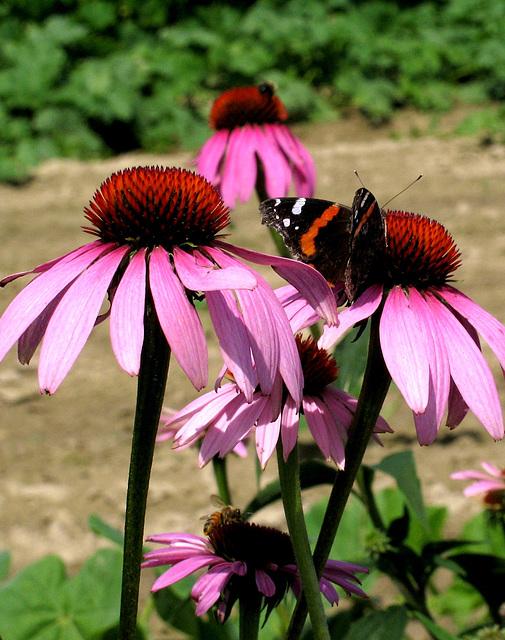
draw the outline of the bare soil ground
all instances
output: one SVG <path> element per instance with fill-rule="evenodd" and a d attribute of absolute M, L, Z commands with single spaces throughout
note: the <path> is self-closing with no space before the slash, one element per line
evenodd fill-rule
<path fill-rule="evenodd" d="M 136 382 L 120 369 L 113 356 L 106 322 L 96 328 L 66 380 L 52 398 L 38 394 L 36 357 L 29 367 L 18 365 L 14 348 L 0 365 L 0 547 L 12 551 L 14 572 L 49 553 L 59 553 L 73 570 L 103 542 L 88 531 L 87 516 L 94 512 L 117 527 L 122 526 Z M 462 252 L 463 264 L 457 273 L 458 287 L 505 323 L 505 146 L 482 146 L 477 139 L 436 136 L 413 137 L 408 133 L 426 124 L 413 116 L 398 120 L 394 127 L 374 131 L 358 119 L 300 128 L 296 131 L 313 155 L 318 173 L 317 196 L 350 204 L 358 186 L 353 169 L 383 203 L 423 172 L 423 180 L 396 199 L 393 206 L 438 219 L 448 228 Z M 82 212 L 100 183 L 115 170 L 136 165 L 190 166 L 191 153 L 179 153 L 156 156 L 138 153 L 98 162 L 49 161 L 37 170 L 33 180 L 21 188 L 0 184 L 0 276 L 27 269 L 90 241 L 80 228 L 84 221 Z M 442 432 L 434 445 L 422 448 L 416 443 L 412 417 L 401 401 L 391 420 L 396 435 L 384 437 L 385 449 L 370 448 L 369 462 L 409 446 L 414 452 L 428 502 L 446 504 L 450 509 L 452 534 L 477 505 L 461 497 L 461 484 L 449 479 L 451 471 L 476 467 L 482 459 L 505 467 L 504 443 L 495 443 L 471 414 L 454 433 Z M 161 444 L 155 454 L 146 532 L 151 534 L 172 531 L 201 532 L 199 517 L 209 511 L 209 495 L 215 492 L 211 469 L 196 470 L 196 453 L 191 450 L 175 453 L 168 444 Z M 267 230 L 261 226 L 255 200 L 233 212 L 232 243 L 274 252 Z M 231 461 L 232 484 L 238 505 L 246 503 L 255 493 L 252 459 Z M 196 395 L 174 361 L 170 371 L 165 404 L 179 409 Z M 0 310 L 4 309 L 25 283 L 19 280 L 0 292 Z M 279 509 L 258 514 L 258 521 L 284 526 Z M 218 348 L 211 336 L 211 380 L 220 367 Z M 498 364 L 492 356 L 488 359 L 499 382 L 502 397 L 505 387 Z M 276 468 L 271 460 L 266 476 L 272 478 Z M 269 274 L 272 284 L 281 283 Z"/>

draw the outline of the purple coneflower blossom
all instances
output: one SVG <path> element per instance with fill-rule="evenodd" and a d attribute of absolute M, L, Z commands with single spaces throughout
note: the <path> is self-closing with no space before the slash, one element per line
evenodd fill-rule
<path fill-rule="evenodd" d="M 196 160 L 197 171 L 218 188 L 225 203 L 232 208 L 238 199 L 242 202 L 248 201 L 258 180 L 264 180 L 265 197 L 287 196 L 293 181 L 296 195 L 303 197 L 312 197 L 315 186 L 315 171 L 313 161 L 305 148 L 284 123 L 288 116 L 285 108 L 269 84 L 236 88 L 226 91 L 213 103 L 209 123 L 216 132 L 203 146 Z"/>
<path fill-rule="evenodd" d="M 233 381 L 198 398 L 169 419 L 160 433 L 179 424 L 183 424 L 173 440 L 176 448 L 188 445 L 203 436 L 199 457 L 199 467 L 204 466 L 216 455 L 223 457 L 233 449 L 241 440 L 254 432 L 257 452 L 262 468 L 266 465 L 281 435 L 285 460 L 297 442 L 300 415 L 299 404 L 286 390 L 279 379 L 271 395 L 266 395 L 257 390 L 249 403 Z M 319 349 L 312 338 L 303 339 L 296 336 L 304 378 L 303 396 L 300 404 L 311 433 L 325 458 L 334 461 L 339 468 L 343 468 L 345 463 L 345 444 L 358 400 L 331 384 L 337 379 L 338 369 L 335 361 L 325 350 Z M 386 422 L 380 417 L 375 428 L 378 433 L 391 431 Z"/>
<path fill-rule="evenodd" d="M 191 595 L 196 604 L 196 615 L 202 615 L 215 605 L 221 622 L 225 622 L 235 602 L 245 599 L 254 600 L 261 599 L 260 607 L 267 607 L 267 614 L 280 603 L 289 588 L 297 598 L 301 590 L 301 583 L 289 534 L 273 529 L 246 522 L 233 522 L 215 527 L 208 533 L 208 539 L 186 533 L 171 533 L 152 536 L 146 540 L 169 546 L 146 554 L 143 568 L 173 565 L 153 583 L 152 592 L 169 586 L 198 570 L 210 567 L 194 584 Z M 341 587 L 347 595 L 368 596 L 358 587 L 361 583 L 353 573 L 369 573 L 367 568 L 357 565 L 328 559 L 320 583 L 320 590 L 330 604 L 338 604 L 339 596 L 333 585 Z"/>
<path fill-rule="evenodd" d="M 481 465 L 485 472 L 470 470 L 461 471 L 451 474 L 451 479 L 475 481 L 463 490 L 463 494 L 467 497 L 483 494 L 483 502 L 488 509 L 497 509 L 501 510 L 505 508 L 505 469 L 501 470 L 494 465 L 488 462 L 481 462 Z"/>
<path fill-rule="evenodd" d="M 42 392 L 53 393 L 65 377 L 84 345 L 94 325 L 109 315 L 112 347 L 120 366 L 131 375 L 138 375 L 144 335 L 144 314 L 155 312 L 174 356 L 197 390 L 207 385 L 207 352 L 205 335 L 193 302 L 203 293 L 219 340 L 224 360 L 244 394 L 250 399 L 258 385 L 267 393 L 271 392 L 278 374 L 295 397 L 301 398 L 302 378 L 295 342 L 286 317 L 278 300 L 265 280 L 231 253 L 241 250 L 216 239 L 229 223 L 229 212 L 215 188 L 199 175 L 177 168 L 140 167 L 114 173 L 97 191 L 84 214 L 91 225 L 83 229 L 99 239 L 32 270 L 7 277 L 0 284 L 4 285 L 22 275 L 37 275 L 14 300 L 0 319 L 0 360 L 17 340 L 20 362 L 27 363 L 42 340 L 39 362 L 39 385 Z M 282 277 L 305 290 L 317 306 L 336 320 L 336 307 L 327 283 L 313 279 L 313 269 L 293 269 L 294 262 L 246 251 L 247 259 L 272 265 Z M 106 295 L 111 308 L 101 317 L 100 309 Z"/>
<path fill-rule="evenodd" d="M 460 291 L 448 284 L 450 278 L 460 264 L 460 254 L 451 237 L 441 224 L 422 216 L 398 211 L 386 211 L 387 245 L 381 280 L 367 289 L 350 307 L 341 312 L 338 327 L 326 327 L 318 344 L 328 349 L 350 327 L 370 316 L 383 303 L 379 329 L 381 346 L 385 362 L 393 380 L 413 412 L 419 441 L 423 446 L 432 443 L 448 408 L 447 425 L 455 429 L 470 408 L 496 441 L 504 436 L 503 417 L 497 390 L 492 374 L 480 350 L 478 333 L 484 338 L 504 369 L 505 365 L 505 327 Z"/>

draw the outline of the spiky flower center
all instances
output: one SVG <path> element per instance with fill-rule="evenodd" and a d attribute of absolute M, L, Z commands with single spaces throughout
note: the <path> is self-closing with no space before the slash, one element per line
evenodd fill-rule
<path fill-rule="evenodd" d="M 389 285 L 414 286 L 421 289 L 431 286 L 439 286 L 445 284 L 461 263 L 460 254 L 451 236 L 440 223 L 420 215 L 398 211 L 386 211 L 387 243 L 385 261 L 385 274 Z"/>
<path fill-rule="evenodd" d="M 334 382 L 338 376 L 338 367 L 334 358 L 323 349 L 319 348 L 316 341 L 311 337 L 304 338 L 299 333 L 295 338 L 301 362 L 302 369 L 304 376 L 304 386 L 303 393 L 307 395 L 317 395 L 323 392 L 324 388 Z"/>
<path fill-rule="evenodd" d="M 266 83 L 258 86 L 241 87 L 228 90 L 216 99 L 212 107 L 209 120 L 210 126 L 215 129 L 230 129 L 248 124 L 281 123 L 287 119 L 288 115 L 284 105 L 274 93 L 272 86 Z"/>
<path fill-rule="evenodd" d="M 247 522 L 234 522 L 217 527 L 212 530 L 208 537 L 218 556 L 226 559 L 231 562 L 238 561 L 244 562 L 248 568 L 244 576 L 234 575 L 228 582 L 224 596 L 225 608 L 225 619 L 229 614 L 235 600 L 250 602 L 262 598 L 269 611 L 280 603 L 294 579 L 293 573 L 277 570 L 287 565 L 295 565 L 295 558 L 290 536 L 276 529 L 262 526 Z M 257 581 L 257 570 L 265 572 L 275 584 L 275 592 L 268 598 L 259 592 Z"/>
<path fill-rule="evenodd" d="M 169 251 L 174 247 L 189 244 L 197 246 L 209 244 L 223 228 L 229 224 L 229 212 L 215 188 L 200 175 L 180 168 L 136 167 L 112 174 L 95 193 L 89 205 L 85 210 L 85 217 L 94 227 L 82 227 L 85 231 L 98 236 L 104 241 L 150 248 L 159 244 Z"/>

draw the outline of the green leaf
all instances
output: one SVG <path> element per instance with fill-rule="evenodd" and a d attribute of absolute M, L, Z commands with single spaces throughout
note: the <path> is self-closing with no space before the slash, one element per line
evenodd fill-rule
<path fill-rule="evenodd" d="M 121 583 L 122 554 L 115 550 L 105 549 L 98 552 L 88 560 L 79 573 L 71 579 L 67 578 L 62 560 L 55 556 L 50 556 L 26 568 L 10 581 L 0 588 L 0 635 L 11 640 L 91 640 L 117 623 L 119 615 L 119 603 Z"/>
<path fill-rule="evenodd" d="M 10 568 L 11 560 L 11 555 L 9 551 L 5 550 L 0 553 L 0 581 L 5 580 L 8 576 Z"/>
<path fill-rule="evenodd" d="M 360 618 L 351 624 L 349 631 L 345 636 L 345 640 L 402 640 L 408 620 L 408 616 L 406 608 L 402 606 L 392 606 L 384 611 L 378 611 Z"/>
<path fill-rule="evenodd" d="M 399 453 L 393 454 L 385 458 L 378 464 L 374 468 L 388 474 L 394 478 L 398 487 L 405 497 L 409 506 L 417 516 L 426 530 L 430 529 L 422 496 L 421 485 L 417 475 L 415 463 L 413 455 L 411 451 L 405 451 Z"/>
<path fill-rule="evenodd" d="M 414 611 L 413 614 L 418 618 L 433 637 L 437 640 L 459 640 L 458 637 L 448 632 L 439 626 L 434 622 L 422 614 L 418 612 Z"/>
<path fill-rule="evenodd" d="M 124 543 L 124 535 L 122 531 L 111 526 L 96 514 L 90 514 L 88 518 L 88 524 L 92 532 L 118 545 L 122 548 Z"/>

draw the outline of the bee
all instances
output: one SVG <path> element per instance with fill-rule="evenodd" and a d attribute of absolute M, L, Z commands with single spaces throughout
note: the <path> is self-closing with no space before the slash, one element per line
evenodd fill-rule
<path fill-rule="evenodd" d="M 211 495 L 211 501 L 214 506 L 219 507 L 219 510 L 209 515 L 202 516 L 200 519 L 205 521 L 203 529 L 203 533 L 208 536 L 211 532 L 211 531 L 220 526 L 235 522 L 242 522 L 242 515 L 241 510 L 225 504 L 225 502 L 217 495 Z"/>

